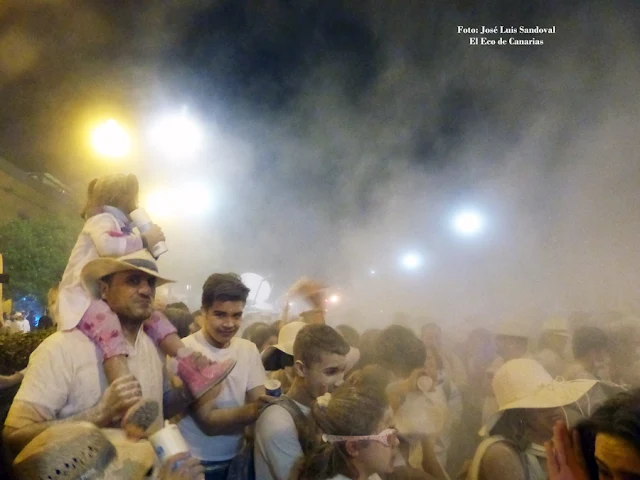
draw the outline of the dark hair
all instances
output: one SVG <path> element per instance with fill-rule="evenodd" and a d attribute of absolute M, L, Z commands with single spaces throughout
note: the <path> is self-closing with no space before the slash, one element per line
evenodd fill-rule
<path fill-rule="evenodd" d="M 527 414 L 523 409 L 509 409 L 504 412 L 496 424 L 489 433 L 492 436 L 499 435 L 513 442 L 520 452 L 524 452 L 532 442 L 528 435 L 528 431 L 524 420 Z"/>
<path fill-rule="evenodd" d="M 139 188 L 138 180 L 136 176 L 132 174 L 127 175 L 119 174 L 114 175 L 109 175 L 92 180 L 88 185 L 87 194 L 87 200 L 80 216 L 85 220 L 98 213 L 98 208 L 108 205 L 117 208 L 127 215 L 137 208 Z"/>
<path fill-rule="evenodd" d="M 361 334 L 359 344 L 360 358 L 357 364 L 354 368 L 359 369 L 372 364 L 376 364 L 376 344 L 381 331 L 380 329 L 368 329 Z"/>
<path fill-rule="evenodd" d="M 606 401 L 596 410 L 592 416 L 578 424 L 577 429 L 579 433 L 582 449 L 590 478 L 596 480 L 598 479 L 598 469 L 595 459 L 595 443 L 597 434 L 602 433 L 617 437 L 628 443 L 640 454 L 640 388 L 620 393 Z"/>
<path fill-rule="evenodd" d="M 183 302 L 176 302 L 166 305 L 165 309 L 168 309 L 173 308 L 183 310 L 187 312 L 190 312 L 189 307 Z"/>
<path fill-rule="evenodd" d="M 359 436 L 373 434 L 388 408 L 388 402 L 384 393 L 377 390 L 345 383 L 334 392 L 327 406 L 322 406 L 315 402 L 312 407 L 312 417 L 321 433 L 332 435 Z M 299 480 L 324 480 L 332 478 L 339 474 L 353 479 L 357 474 L 357 470 L 352 466 L 344 442 L 336 443 L 330 443 L 318 442 L 316 446 L 301 460 L 293 477 Z"/>
<path fill-rule="evenodd" d="M 256 322 L 251 324 L 247 326 L 245 330 L 243 331 L 242 336 L 243 339 L 250 340 L 254 332 L 261 327 L 268 327 L 268 324 L 258 321 Z"/>
<path fill-rule="evenodd" d="M 426 359 L 426 348 L 420 339 L 408 328 L 397 325 L 392 325 L 381 332 L 376 343 L 376 349 L 377 363 L 393 372 L 398 376 L 404 378 L 410 375 L 413 370 L 424 367 Z"/>
<path fill-rule="evenodd" d="M 334 328 L 338 331 L 351 347 L 358 347 L 359 342 L 360 338 L 360 335 L 356 329 L 346 324 L 342 324 Z"/>
<path fill-rule="evenodd" d="M 346 382 L 360 388 L 371 388 L 376 390 L 383 395 L 386 395 L 386 388 L 393 380 L 393 376 L 392 372 L 378 365 L 368 365 L 363 368 L 355 371 L 351 373 Z"/>
<path fill-rule="evenodd" d="M 226 302 L 228 301 L 235 302 L 239 301 L 245 304 L 250 290 L 243 284 L 239 275 L 232 273 L 223 274 L 215 273 L 208 277 L 203 286 L 202 301 L 202 306 L 204 310 L 208 309 L 216 302 Z"/>
<path fill-rule="evenodd" d="M 573 346 L 573 354 L 576 359 L 582 358 L 595 350 L 606 349 L 608 345 L 608 339 L 606 333 L 602 330 L 596 327 L 580 327 L 575 331 L 572 342 Z"/>
<path fill-rule="evenodd" d="M 276 329 L 267 325 L 260 325 L 258 328 L 254 329 L 252 333 L 248 339 L 255 344 L 259 351 L 262 346 L 268 340 L 272 337 L 277 337 L 278 333 Z"/>
<path fill-rule="evenodd" d="M 311 324 L 304 327 L 298 332 L 293 346 L 294 358 L 303 362 L 307 367 L 321 360 L 321 355 L 326 353 L 346 356 L 350 349 L 349 345 L 337 331 L 330 326 L 318 324 Z"/>
<path fill-rule="evenodd" d="M 426 328 L 434 328 L 438 330 L 436 331 L 442 332 L 442 329 L 437 323 L 433 322 L 426 322 L 421 328 L 421 333 L 423 333 Z"/>
<path fill-rule="evenodd" d="M 189 312 L 179 308 L 167 308 L 163 311 L 165 315 L 171 323 L 176 329 L 177 333 L 180 338 L 184 338 L 190 334 L 189 327 L 193 321 L 193 317 Z"/>

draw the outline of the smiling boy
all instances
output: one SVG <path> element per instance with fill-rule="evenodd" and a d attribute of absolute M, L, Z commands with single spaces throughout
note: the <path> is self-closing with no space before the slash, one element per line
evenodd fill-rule
<path fill-rule="evenodd" d="M 235 337 L 239 329 L 249 290 L 236 274 L 213 274 L 206 281 L 203 287 L 202 299 L 203 329 L 183 339 L 185 345 L 215 361 L 234 359 L 238 362 L 229 376 L 221 384 L 221 393 L 216 397 L 217 391 L 207 394 L 197 401 L 190 416 L 183 417 L 178 426 L 190 447 L 192 454 L 202 460 L 207 480 L 225 479 L 231 462 L 238 452 L 240 447 L 244 428 L 255 422 L 262 404 L 266 401 L 264 384 L 266 376 L 257 347 L 250 341 Z"/>

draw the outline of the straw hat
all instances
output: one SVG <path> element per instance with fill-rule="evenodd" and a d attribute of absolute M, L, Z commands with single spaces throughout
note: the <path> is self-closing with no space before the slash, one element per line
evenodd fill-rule
<path fill-rule="evenodd" d="M 155 259 L 146 249 L 142 249 L 127 255 L 118 258 L 102 257 L 93 260 L 86 265 L 81 272 L 81 278 L 88 290 L 98 299 L 100 295 L 99 286 L 99 280 L 108 275 L 119 272 L 134 270 L 140 271 L 148 274 L 156 278 L 156 287 L 169 283 L 173 283 L 173 281 L 159 276 L 158 269 Z"/>
<path fill-rule="evenodd" d="M 151 444 L 146 440 L 135 442 L 127 440 L 123 431 L 114 429 L 100 429 L 89 422 L 76 422 L 54 425 L 34 438 L 16 458 L 14 462 L 14 470 L 19 480 L 64 479 L 72 480 L 118 478 L 135 480 L 144 478 L 155 463 L 155 453 Z"/>
<path fill-rule="evenodd" d="M 493 390 L 498 406 L 498 412 L 491 416 L 479 433 L 482 437 L 489 434 L 496 425 L 505 411 L 513 409 L 543 409 L 560 407 L 574 403 L 589 391 L 598 382 L 594 380 L 555 381 L 542 365 L 535 360 L 522 358 L 509 361 L 497 370 L 494 376 L 492 384 Z"/>
<path fill-rule="evenodd" d="M 557 335 L 569 337 L 569 329 L 566 321 L 562 319 L 558 318 L 551 318 L 543 323 L 543 331 Z"/>
<path fill-rule="evenodd" d="M 267 347 L 262 353 L 261 358 L 266 371 L 270 371 L 282 369 L 280 360 L 282 356 L 277 354 L 277 352 L 281 352 L 292 357 L 293 355 L 293 346 L 297 335 L 300 330 L 307 325 L 305 322 L 298 321 L 294 321 L 282 327 L 278 336 L 278 343 L 275 345 Z"/>

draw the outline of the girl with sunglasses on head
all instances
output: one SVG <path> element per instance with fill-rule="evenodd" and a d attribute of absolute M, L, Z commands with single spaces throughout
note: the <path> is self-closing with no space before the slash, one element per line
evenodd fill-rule
<path fill-rule="evenodd" d="M 312 408 L 312 416 L 321 433 L 319 444 L 301 461 L 296 474 L 291 477 L 300 480 L 364 480 L 393 472 L 399 443 L 394 425 L 393 414 L 385 396 L 379 389 L 360 387 L 345 383 L 332 394 L 326 394 L 318 399 Z"/>

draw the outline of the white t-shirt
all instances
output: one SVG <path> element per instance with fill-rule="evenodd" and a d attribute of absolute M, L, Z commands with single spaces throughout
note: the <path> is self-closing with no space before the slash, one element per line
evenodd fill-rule
<path fill-rule="evenodd" d="M 233 357 L 237 362 L 235 367 L 223 383 L 223 388 L 220 394 L 216 399 L 216 407 L 221 409 L 241 407 L 246 403 L 246 392 L 265 384 L 266 376 L 257 347 L 250 341 L 234 337 L 228 348 L 220 349 L 212 346 L 205 338 L 203 332 L 199 331 L 183 339 L 184 345 L 202 354 L 214 361 L 220 362 Z M 191 416 L 185 416 L 178 424 L 181 432 L 190 447 L 192 454 L 199 459 L 207 461 L 226 461 L 235 457 L 240 447 L 242 439 L 242 434 L 229 435 L 207 436 L 199 428 Z"/>
<path fill-rule="evenodd" d="M 81 331 L 75 329 L 68 331 L 55 333 L 43 341 L 31 355 L 21 386 L 14 399 L 46 407 L 53 412 L 56 419 L 63 419 L 85 411 L 97 404 L 108 385 L 102 365 L 102 352 Z M 154 342 L 140 329 L 134 346 L 130 346 L 127 360 L 130 371 L 141 384 L 143 397 L 156 400 L 162 406 L 164 387 L 164 371 L 163 362 Z"/>
<path fill-rule="evenodd" d="M 285 409 L 277 404 L 266 409 L 260 416 L 256 424 L 254 454 L 256 478 L 263 480 L 289 480 L 291 469 L 303 454 L 298 438 L 298 434 L 292 415 Z M 310 408 L 296 402 L 304 415 L 309 416 Z"/>

